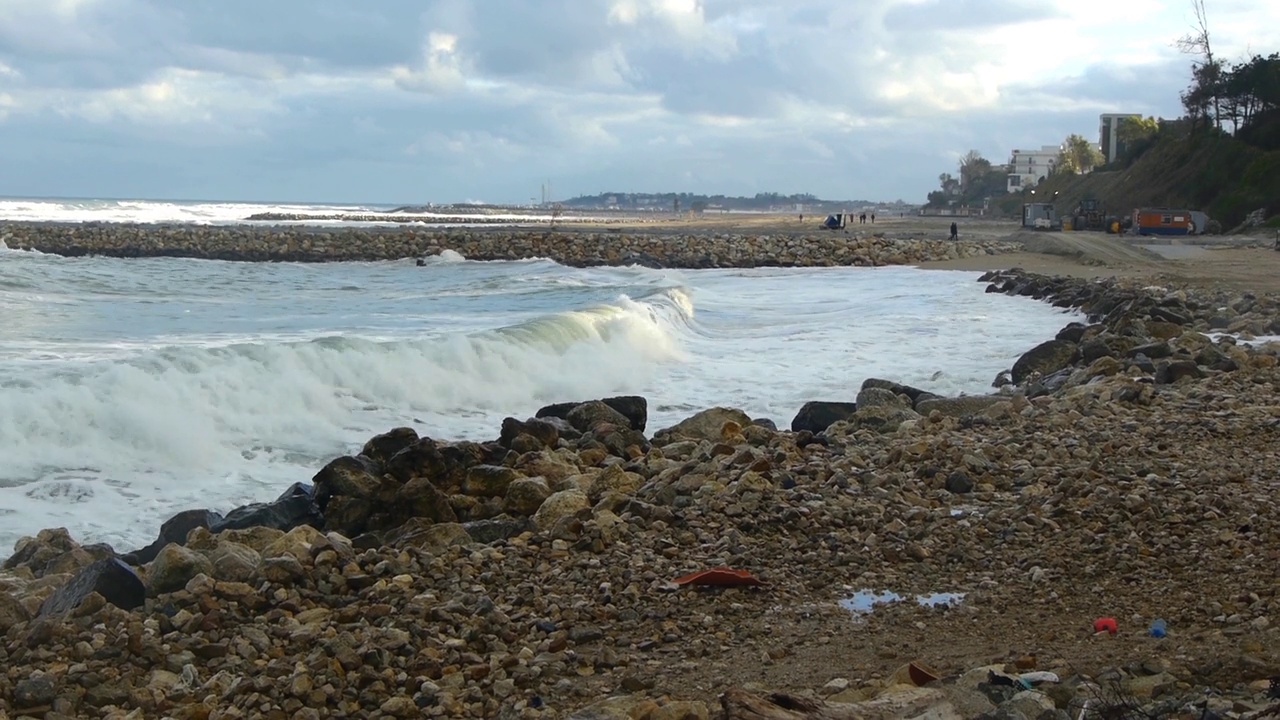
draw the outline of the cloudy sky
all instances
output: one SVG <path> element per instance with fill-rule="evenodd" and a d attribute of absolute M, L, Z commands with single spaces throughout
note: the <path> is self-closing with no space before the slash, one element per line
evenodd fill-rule
<path fill-rule="evenodd" d="M 1013 148 L 1058 143 L 1070 132 L 1096 138 L 1098 113 L 1120 111 L 1175 117 L 1191 60 L 1173 46 L 1192 26 L 1191 0 L 377 0 L 0 0 L 0 195 L 371 202 L 463 201 L 528 202 L 548 179 L 557 198 L 604 191 L 809 192 L 831 199 L 922 199 L 970 148 L 1002 163 Z M 1205 0 L 1216 51 L 1229 61 L 1280 50 L 1280 4 L 1270 0 Z"/>

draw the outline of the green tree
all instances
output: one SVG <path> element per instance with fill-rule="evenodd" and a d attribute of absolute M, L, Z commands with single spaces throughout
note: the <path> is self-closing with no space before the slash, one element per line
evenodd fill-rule
<path fill-rule="evenodd" d="M 959 176 L 960 188 L 962 192 L 969 190 L 976 179 L 990 170 L 991 164 L 977 150 L 971 150 L 959 159 Z"/>
<path fill-rule="evenodd" d="M 1100 151 L 1086 139 L 1077 134 L 1071 134 L 1064 142 L 1059 155 L 1056 172 L 1063 173 L 1083 174 L 1102 164 L 1104 159 Z"/>

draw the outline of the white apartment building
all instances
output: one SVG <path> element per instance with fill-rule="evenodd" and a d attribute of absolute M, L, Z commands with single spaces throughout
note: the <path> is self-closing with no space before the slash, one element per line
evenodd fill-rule
<path fill-rule="evenodd" d="M 1100 149 L 1107 163 L 1114 161 L 1125 145 L 1118 140 L 1118 129 L 1121 121 L 1126 118 L 1142 119 L 1141 114 L 1133 114 L 1113 113 L 1100 115 Z"/>
<path fill-rule="evenodd" d="M 1051 175 L 1057 164 L 1062 147 L 1054 145 L 1046 145 L 1037 150 L 1013 150 L 1007 187 L 1010 193 L 1020 192 L 1024 189 L 1034 187 Z"/>

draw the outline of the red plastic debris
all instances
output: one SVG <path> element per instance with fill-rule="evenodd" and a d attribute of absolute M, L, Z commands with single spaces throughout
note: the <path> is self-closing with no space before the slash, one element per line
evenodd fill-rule
<path fill-rule="evenodd" d="M 733 569 L 725 567 L 719 567 L 676 578 L 673 582 L 680 586 L 691 585 L 721 587 L 754 586 L 764 585 L 764 583 L 747 571 Z"/>
<path fill-rule="evenodd" d="M 1118 634 L 1118 624 L 1115 618 L 1105 617 L 1094 620 L 1094 633 L 1107 632 L 1112 635 Z"/>

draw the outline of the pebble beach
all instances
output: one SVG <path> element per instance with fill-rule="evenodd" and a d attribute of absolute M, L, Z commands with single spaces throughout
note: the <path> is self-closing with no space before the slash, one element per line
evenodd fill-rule
<path fill-rule="evenodd" d="M 939 397 L 888 378 L 851 378 L 849 396 L 816 398 L 792 417 L 758 418 L 728 407 L 708 408 L 669 428 L 651 428 L 644 397 L 582 398 L 503 421 L 487 443 L 423 437 L 409 428 L 387 428 L 355 455 L 334 459 L 275 503 L 222 515 L 194 509 L 168 522 L 148 549 L 84 545 L 57 528 L 20 541 L 0 572 L 0 717 L 214 718 L 431 717 L 576 718 L 903 717 L 1269 717 L 1280 711 L 1272 678 L 1280 676 L 1280 522 L 1275 505 L 1280 367 L 1280 294 L 1155 276 L 1115 277 L 1089 266 L 1084 272 L 1043 275 L 1004 269 L 973 274 L 989 291 L 1078 310 L 1086 317 L 1027 351 L 983 396 Z M 649 263 L 668 268 L 908 264 L 1016 257 L 1019 245 L 994 236 L 953 243 L 884 231 L 840 233 L 680 233 L 220 227 L 69 226 L 0 224 L 6 246 L 59 254 L 314 261 L 416 258 L 452 251 L 473 259 L 551 258 L 568 265 Z"/>

